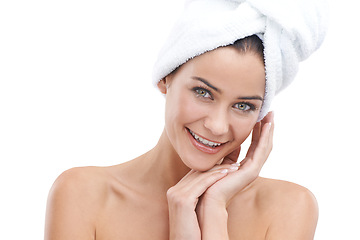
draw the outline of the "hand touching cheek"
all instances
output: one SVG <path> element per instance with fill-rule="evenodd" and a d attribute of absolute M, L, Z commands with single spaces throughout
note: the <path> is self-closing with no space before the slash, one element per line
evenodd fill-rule
<path fill-rule="evenodd" d="M 236 163 L 237 158 L 239 154 L 239 148 L 224 158 L 223 164 L 231 164 L 239 170 L 235 170 L 231 169 L 226 177 L 219 181 L 218 181 L 208 188 L 202 197 L 205 202 L 210 200 L 226 206 L 234 195 L 242 190 L 257 178 L 272 149 L 273 141 L 273 134 L 274 128 L 273 113 L 271 112 L 260 122 L 255 125 L 252 136 L 252 142 L 245 158 L 241 162 L 240 164 Z"/>

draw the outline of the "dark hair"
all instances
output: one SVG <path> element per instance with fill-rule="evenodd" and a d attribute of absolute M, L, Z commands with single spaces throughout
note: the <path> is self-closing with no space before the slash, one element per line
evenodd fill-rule
<path fill-rule="evenodd" d="M 259 37 L 255 35 L 251 35 L 251 36 L 236 40 L 233 44 L 228 45 L 225 47 L 233 47 L 242 53 L 251 52 L 256 54 L 261 58 L 265 66 L 264 55 L 264 47 L 262 41 Z M 168 75 L 170 75 L 176 73 L 177 71 L 182 65 L 180 65 Z"/>
<path fill-rule="evenodd" d="M 261 39 L 256 35 L 252 35 L 241 39 L 236 40 L 233 44 L 228 45 L 228 46 L 233 47 L 243 53 L 250 52 L 252 52 L 258 55 L 259 55 L 264 62 L 264 47 Z"/>

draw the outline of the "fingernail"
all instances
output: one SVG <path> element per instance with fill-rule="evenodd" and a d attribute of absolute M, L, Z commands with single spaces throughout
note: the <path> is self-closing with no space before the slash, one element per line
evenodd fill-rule
<path fill-rule="evenodd" d="M 239 167 L 240 165 L 241 164 L 237 162 L 232 164 L 231 165 L 231 166 L 235 166 Z"/>
<path fill-rule="evenodd" d="M 232 170 L 238 170 L 238 167 L 237 166 L 233 166 L 228 169 Z"/>
<path fill-rule="evenodd" d="M 228 171 L 228 169 L 224 169 L 219 173 L 227 173 Z"/>
<path fill-rule="evenodd" d="M 272 119 L 274 116 L 274 111 L 272 111 L 270 112 Z"/>

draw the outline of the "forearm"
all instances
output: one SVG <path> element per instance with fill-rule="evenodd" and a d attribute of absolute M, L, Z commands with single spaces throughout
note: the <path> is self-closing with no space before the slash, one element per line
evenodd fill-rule
<path fill-rule="evenodd" d="M 172 240 L 201 240 L 201 235 L 198 223 L 196 214 L 193 210 L 188 211 L 185 209 L 177 208 L 179 209 L 170 209 L 169 214 L 169 239 Z"/>
<path fill-rule="evenodd" d="M 225 205 L 214 203 L 207 201 L 202 201 L 197 210 L 198 215 L 198 219 L 201 231 L 201 236 L 202 240 L 227 240 L 229 239 L 227 227 L 228 219 L 228 214 Z"/>

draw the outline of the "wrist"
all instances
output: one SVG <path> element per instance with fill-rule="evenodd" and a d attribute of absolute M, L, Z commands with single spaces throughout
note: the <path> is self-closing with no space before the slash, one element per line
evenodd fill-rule
<path fill-rule="evenodd" d="M 227 212 L 226 205 L 218 202 L 216 201 L 209 200 L 205 201 L 202 200 L 198 205 L 196 210 L 200 222 L 204 222 L 204 219 L 208 218 L 215 219 L 219 217 L 223 219 L 227 219 L 228 214 Z"/>
<path fill-rule="evenodd" d="M 198 206 L 197 211 L 198 218 L 199 224 L 202 234 L 202 239 L 209 240 L 228 239 L 227 225 L 228 219 L 228 213 L 226 207 L 226 205 L 221 202 L 210 199 L 202 199 Z"/>
<path fill-rule="evenodd" d="M 203 207 L 207 207 L 217 209 L 226 209 L 227 205 L 227 201 L 224 199 L 219 198 L 215 198 L 211 196 L 204 194 L 201 199 L 200 204 Z"/>

